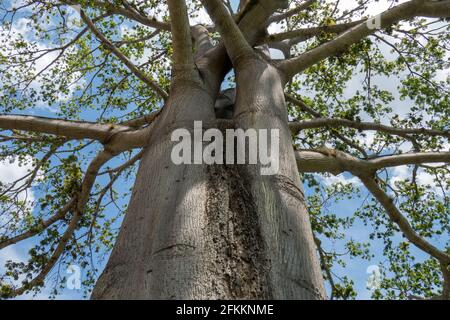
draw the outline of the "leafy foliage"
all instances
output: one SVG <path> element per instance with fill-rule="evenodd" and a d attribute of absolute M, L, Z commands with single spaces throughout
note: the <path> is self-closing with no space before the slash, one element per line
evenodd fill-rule
<path fill-rule="evenodd" d="M 86 28 L 75 9 L 62 3 L 24 0 L 17 4 L 13 0 L 2 3 L 0 33 L 0 113 L 36 114 L 74 120 L 85 120 L 114 124 L 141 117 L 161 108 L 164 103 L 157 94 L 141 81 Z M 450 110 L 449 47 L 449 21 L 418 18 L 380 31 L 353 45 L 346 51 L 315 64 L 287 84 L 287 93 L 302 99 L 310 109 L 288 104 L 290 120 L 307 120 L 321 117 L 389 124 L 395 127 L 424 128 L 449 131 Z M 358 293 L 351 275 L 337 274 L 351 259 L 368 263 L 382 261 L 382 281 L 371 297 L 378 299 L 419 297 L 432 298 L 442 293 L 442 274 L 439 262 L 422 254 L 402 237 L 397 226 L 388 218 L 380 205 L 356 179 L 341 176 L 334 178 L 327 174 L 303 175 L 308 197 L 309 210 L 325 278 L 329 282 L 331 297 L 342 299 L 355 299 Z M 26 170 L 24 176 L 0 183 L 0 242 L 28 232 L 37 235 L 23 244 L 29 255 L 26 261 L 7 261 L 0 277 L 0 296 L 8 297 L 14 287 L 21 284 L 27 285 L 49 261 L 76 211 L 70 206 L 54 223 L 44 227 L 45 223 L 79 195 L 84 172 L 101 146 L 93 140 L 71 140 L 44 134 L 5 130 L 1 136 L 0 160 Z M 136 171 L 136 161 L 122 171 L 114 169 L 133 158 L 137 152 L 129 151 L 114 158 L 100 173 L 81 219 L 47 280 L 52 280 L 51 296 L 57 296 L 64 289 L 68 265 L 78 265 L 84 270 L 83 285 L 87 296 L 95 282 L 104 259 L 113 247 Z M 421 236 L 450 254 L 449 189 L 450 183 L 448 166 L 415 166 L 382 170 L 377 176 L 385 190 Z M 172 44 L 170 33 L 138 23 L 87 0 L 79 1 L 101 32 L 132 62 L 168 92 L 170 86 Z M 295 139 L 295 149 L 316 149 L 326 146 L 366 159 L 384 155 L 410 152 L 448 151 L 448 140 L 442 136 L 393 135 L 380 131 L 368 132 L 350 128 L 323 128 L 304 130 Z M 369 13 L 368 8 L 379 1 L 362 0 L 354 1 L 352 8 L 343 9 L 331 1 L 321 0 L 279 24 L 279 33 L 301 28 L 330 26 L 360 19 Z M 130 1 L 136 11 L 157 17 L 160 22 L 169 22 L 167 5 L 153 1 Z M 333 39 L 337 35 L 323 32 L 293 46 L 290 54 L 295 55 Z M 350 231 L 360 224 L 367 226 L 367 238 L 362 242 L 349 237 Z M 191 19 L 201 20 L 200 1 L 188 1 Z M 338 204 L 359 201 L 360 207 L 353 212 L 335 210 Z M 231 74 L 224 85 L 233 87 L 234 78 Z M 122 7 L 123 1 L 108 1 L 111 6 Z M 30 289 L 37 293 L 44 286 L 42 282 Z M 303 1 L 291 1 L 291 8 Z"/>

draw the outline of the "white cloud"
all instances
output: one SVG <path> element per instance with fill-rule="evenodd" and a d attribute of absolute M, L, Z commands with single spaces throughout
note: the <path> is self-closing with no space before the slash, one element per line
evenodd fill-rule
<path fill-rule="evenodd" d="M 10 157 L 1 161 L 0 162 L 0 182 L 3 184 L 10 184 L 17 180 L 21 178 L 33 170 L 33 160 L 31 157 L 27 156 L 22 164 L 19 162 L 18 158 L 14 157 Z M 26 201 L 27 206 L 31 211 L 35 198 L 32 190 L 33 189 L 29 188 L 23 191 L 18 194 L 18 201 Z M 6 219 L 5 213 L 0 216 L 0 221 Z M 39 172 L 35 181 L 38 181 L 41 175 Z"/>
<path fill-rule="evenodd" d="M 0 48 L 0 54 L 7 55 L 11 53 L 18 53 L 18 51 L 11 46 L 11 42 L 18 40 L 22 37 L 25 41 L 32 42 L 36 44 L 35 50 L 46 50 L 50 48 L 50 47 L 36 41 L 35 42 L 33 31 L 28 25 L 33 21 L 27 18 L 19 18 L 14 21 L 11 27 L 11 32 L 9 33 L 0 34 L 0 42 L 3 44 Z M 51 61 L 57 57 L 58 53 L 55 51 L 45 55 L 36 60 L 34 67 L 34 74 L 38 73 L 44 69 Z M 30 68 L 33 65 L 29 64 Z"/>
<path fill-rule="evenodd" d="M 330 187 L 334 184 L 340 183 L 345 184 L 353 184 L 357 186 L 358 186 L 362 185 L 360 181 L 357 177 L 351 176 L 352 177 L 348 177 L 344 173 L 334 176 L 334 175 L 327 177 L 321 177 L 322 182 L 324 183 L 326 187 Z"/>
<path fill-rule="evenodd" d="M 36 75 L 42 72 L 41 76 L 37 77 L 30 83 L 28 87 L 39 92 L 42 85 L 42 76 L 50 73 L 57 68 L 62 68 L 65 66 L 54 64 L 50 65 L 59 55 L 61 51 L 53 51 L 43 54 L 46 50 L 52 49 L 55 45 L 45 42 L 40 39 L 36 38 L 35 31 L 30 25 L 33 25 L 32 20 L 24 17 L 14 19 L 9 32 L 4 29 L 0 29 L 0 55 L 9 57 L 24 51 L 16 49 L 12 44 L 16 41 L 22 39 L 26 42 L 34 45 L 30 51 L 38 51 L 33 56 L 34 61 L 26 64 L 31 74 Z M 74 86 L 70 86 L 68 94 L 60 93 L 57 96 L 57 100 L 63 102 L 68 101 L 73 95 L 75 91 Z M 67 20 L 68 27 L 76 28 L 74 23 L 77 14 L 75 10 L 71 10 Z M 37 107 L 45 109 L 52 112 L 58 111 L 50 107 L 44 103 L 38 103 Z M 45 23 L 45 27 L 50 29 L 58 26 L 51 20 Z M 75 73 L 71 76 L 76 80 L 82 73 Z M 65 53 L 69 53 L 72 48 L 68 48 Z M 23 72 L 17 69 L 18 76 Z M 16 68 L 8 66 L 10 70 Z M 1 79 L 0 81 L 0 94 L 1 92 Z M 23 84 L 29 83 L 26 80 Z M 77 82 L 81 84 L 83 80 Z M 26 56 L 28 60 L 31 57 Z M 19 81 L 19 77 L 15 81 Z M 3 66 L 0 71 L 2 71 Z"/>
<path fill-rule="evenodd" d="M 0 161 L 0 181 L 3 183 L 10 183 L 25 175 L 33 169 L 32 161 L 31 157 L 27 158 L 26 163 L 20 164 L 17 158 L 11 158 L 10 158 Z"/>
<path fill-rule="evenodd" d="M 395 185 L 399 182 L 407 179 L 412 180 L 412 166 L 408 166 L 404 165 L 405 166 L 401 166 L 393 168 L 391 172 L 392 176 L 391 181 L 391 185 L 395 190 Z M 420 167 L 417 172 L 416 179 L 417 184 L 421 186 L 429 186 L 433 190 L 435 190 L 439 195 L 441 192 L 441 190 L 437 183 L 434 180 L 435 176 L 428 173 Z M 443 165 L 441 164 L 434 164 L 434 166 Z M 392 191 L 389 192 L 392 193 Z"/>
<path fill-rule="evenodd" d="M 396 167 L 392 170 L 393 177 L 391 180 L 393 187 L 398 182 L 406 179 L 410 177 L 410 171 L 407 165 L 404 166 L 400 166 Z"/>
<path fill-rule="evenodd" d="M 0 274 L 4 273 L 1 269 L 9 259 L 15 262 L 24 262 L 25 260 L 24 256 L 17 249 L 12 246 L 8 246 L 0 251 Z"/>
<path fill-rule="evenodd" d="M 202 24 L 203 25 L 211 25 L 212 23 L 212 21 L 209 16 L 205 9 L 203 7 L 196 11 L 196 17 L 189 17 L 190 23 L 192 25 Z"/>
<path fill-rule="evenodd" d="M 359 140 L 362 144 L 366 148 L 370 146 L 374 143 L 375 139 L 375 131 L 367 131 L 366 133 L 365 131 L 365 136 L 360 135 Z"/>
<path fill-rule="evenodd" d="M 5 266 L 7 261 L 11 261 L 15 263 L 21 263 L 21 262 L 25 263 L 27 260 L 27 255 L 24 249 L 17 246 L 18 245 L 13 245 L 4 248 L 0 250 L 0 276 L 5 274 L 6 270 Z M 20 286 L 22 282 L 25 278 L 25 274 L 21 274 L 17 280 L 8 277 L 9 283 L 15 286 Z"/>
<path fill-rule="evenodd" d="M 269 35 L 270 34 L 274 34 L 283 32 L 285 23 L 272 23 L 268 28 Z"/>

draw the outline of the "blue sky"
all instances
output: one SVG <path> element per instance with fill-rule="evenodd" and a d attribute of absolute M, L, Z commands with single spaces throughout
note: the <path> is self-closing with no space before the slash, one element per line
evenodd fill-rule
<path fill-rule="evenodd" d="M 376 258 L 370 261 L 359 259 L 353 259 L 345 258 L 347 265 L 345 268 L 337 267 L 333 270 L 339 276 L 347 275 L 354 280 L 359 299 L 369 299 L 370 293 L 366 286 L 366 282 L 369 275 L 367 271 L 370 266 L 381 264 L 385 261 L 382 255 L 383 244 L 379 241 L 372 241 L 371 249 Z M 4 270 L 3 265 L 4 261 L 10 259 L 19 261 L 24 259 L 27 255 L 27 248 L 34 243 L 35 239 L 31 239 L 26 242 L 5 249 L 0 252 L 0 275 Z M 344 200 L 332 205 L 328 209 L 333 212 L 337 213 L 341 216 L 349 216 L 360 206 L 365 194 L 363 190 L 363 197 L 350 200 Z M 357 222 L 353 227 L 346 231 L 346 240 L 351 239 L 359 241 L 367 241 L 370 229 L 361 222 Z M 20 174 L 24 168 L 18 167 L 16 163 L 6 163 L 4 162 L 0 164 L 0 181 L 7 182 Z M 82 290 L 74 290 L 64 289 L 56 299 L 84 299 Z M 31 111 L 25 110 L 23 113 L 45 116 L 54 116 L 54 110 L 45 106 L 38 106 Z M 343 241 L 333 243 L 324 241 L 324 247 L 329 250 L 333 249 L 339 252 L 346 252 Z M 380 1 L 380 3 L 376 3 L 372 9 L 371 13 L 376 14 L 387 7 L 387 1 Z M 395 112 L 403 114 L 408 107 L 408 101 L 398 102 Z M 97 113 L 90 111 L 84 111 L 81 116 L 81 119 L 90 120 L 96 117 Z M 121 192 L 129 189 L 130 183 L 121 182 L 116 184 L 116 191 Z M 341 175 L 337 178 L 332 178 L 332 181 L 339 181 L 343 182 L 354 181 L 350 175 Z M 389 87 L 396 84 L 394 80 L 376 79 L 380 84 Z M 34 298 L 41 299 L 47 298 L 50 287 L 45 287 L 43 292 Z M 426 256 L 419 252 L 414 251 L 418 259 L 424 259 Z M 120 204 L 125 204 L 129 200 L 126 198 L 120 198 Z M 19 299 L 27 299 L 32 298 L 31 294 L 19 297 Z M 351 96 L 353 88 L 348 88 L 347 95 Z M 306 188 L 306 194 L 312 194 L 313 190 Z M 355 76 L 355 83 L 360 85 L 360 79 Z M 234 0 L 232 4 L 236 7 L 238 1 Z M 109 163 L 110 166 L 114 166 L 114 163 Z M 35 197 L 40 196 L 36 192 Z M 100 270 L 103 264 L 99 264 Z M 355 1 L 347 1 L 350 3 Z"/>

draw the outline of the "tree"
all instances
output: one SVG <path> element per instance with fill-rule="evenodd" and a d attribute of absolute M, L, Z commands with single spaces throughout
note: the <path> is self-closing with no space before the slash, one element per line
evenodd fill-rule
<path fill-rule="evenodd" d="M 24 0 L 19 4 L 7 1 L 2 9 L 1 98 L 2 159 L 32 167 L 26 175 L 1 186 L 0 250 L 24 241 L 30 245 L 28 262 L 8 261 L 0 280 L 2 297 L 13 297 L 41 288 L 54 270 L 55 293 L 64 280 L 56 269 L 75 263 L 87 269 L 84 284 L 88 291 L 93 287 L 92 298 L 237 298 L 326 299 L 324 278 L 332 298 L 352 298 L 355 294 L 350 277 L 336 277 L 332 269 L 342 261 L 339 254 L 324 247 L 325 242 L 339 240 L 356 219 L 374 226 L 368 238 L 382 240 L 389 269 L 384 271 L 381 284 L 373 294 L 375 298 L 448 298 L 450 291 L 449 200 L 448 196 L 449 80 L 436 77 L 449 68 L 448 58 L 450 1 L 410 0 L 391 4 L 390 8 L 372 19 L 366 15 L 370 0 L 355 1 L 345 10 L 339 1 L 241 0 L 237 9 L 235 2 L 215 0 L 191 1 L 62 0 L 48 1 Z M 277 129 L 280 133 L 279 173 L 272 176 L 260 175 L 259 165 L 219 164 L 175 165 L 171 160 L 171 133 L 177 128 L 193 129 L 194 121 L 201 121 L 206 128 Z M 327 202 L 359 196 L 366 189 L 369 193 L 359 210 L 347 217 L 326 211 Z M 350 256 L 371 259 L 367 245 L 350 239 L 345 245 Z M 346 172 L 360 179 L 325 185 L 321 177 Z M 98 282 L 95 259 L 113 250 Z M 398 89 L 384 90 L 375 79 L 397 78 Z M 392 168 L 408 165 L 412 168 L 403 179 L 392 179 Z M 403 99 L 408 102 L 410 109 L 402 115 L 395 114 L 393 104 Z M 129 193 L 116 185 L 126 185 L 128 179 L 134 179 L 129 204 L 120 203 Z M 34 116 L 33 111 L 44 106 L 55 109 L 50 117 Z M 203 8 L 212 22 L 192 23 Z M 350 80 L 362 80 L 350 97 L 345 92 Z M 427 257 L 416 263 L 414 256 L 420 250 Z M 274 48 L 282 51 L 282 58 L 273 58 Z M 427 185 L 419 182 L 424 174 L 431 178 Z M 309 194 L 302 188 L 302 180 L 308 186 Z M 370 143 L 367 132 L 375 132 Z M 25 196 L 32 190 L 34 199 Z"/>

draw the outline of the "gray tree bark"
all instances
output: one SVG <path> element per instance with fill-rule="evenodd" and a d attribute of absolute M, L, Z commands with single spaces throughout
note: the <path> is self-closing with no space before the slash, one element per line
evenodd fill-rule
<path fill-rule="evenodd" d="M 192 130 L 194 120 L 201 120 L 205 123 L 219 123 L 215 118 L 211 86 L 198 83 L 180 83 L 172 88 L 169 100 L 161 115 L 146 151 L 139 168 L 129 207 L 110 259 L 92 294 L 94 299 L 324 299 L 325 292 L 292 144 L 284 97 L 282 80 L 276 69 L 261 59 L 252 59 L 235 68 L 237 77 L 237 94 L 234 121 L 236 128 L 275 129 L 280 130 L 280 172 L 273 176 L 261 176 L 258 165 L 174 165 L 170 158 L 173 144 L 170 140 L 171 132 L 178 127 Z"/>

